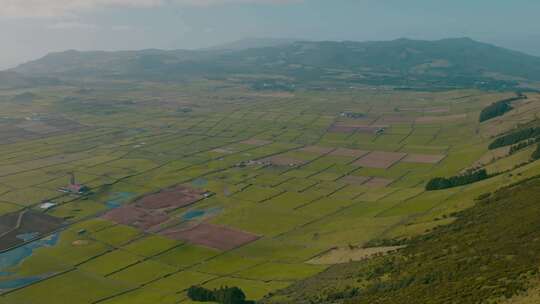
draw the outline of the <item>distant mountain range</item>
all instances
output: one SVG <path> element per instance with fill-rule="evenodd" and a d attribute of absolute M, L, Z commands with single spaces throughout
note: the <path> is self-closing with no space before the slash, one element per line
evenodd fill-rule
<path fill-rule="evenodd" d="M 64 80 L 85 79 L 124 79 L 162 81 L 177 81 L 200 77 L 224 79 L 240 75 L 245 77 L 251 86 L 258 88 L 280 88 L 309 86 L 314 87 L 331 87 L 365 85 L 387 85 L 405 88 L 410 87 L 422 88 L 439 87 L 446 88 L 461 87 L 506 88 L 516 86 L 523 82 L 540 81 L 540 58 L 465 38 L 430 41 L 402 39 L 383 42 L 316 42 L 281 39 L 249 39 L 205 50 L 176 50 L 172 51 L 152 50 L 109 52 L 96 51 L 90 52 L 69 51 L 50 54 L 40 59 L 23 64 L 12 70 L 22 75 L 57 77 Z"/>
<path fill-rule="evenodd" d="M 233 51 L 242 50 L 256 48 L 277 47 L 286 45 L 291 44 L 295 42 L 304 41 L 300 39 L 282 38 L 247 38 L 244 39 L 207 48 L 207 50 L 235 50 Z"/>
<path fill-rule="evenodd" d="M 61 83 L 58 79 L 50 77 L 42 76 L 23 75 L 14 71 L 0 71 L 0 89 L 25 88 L 40 85 L 55 85 Z"/>

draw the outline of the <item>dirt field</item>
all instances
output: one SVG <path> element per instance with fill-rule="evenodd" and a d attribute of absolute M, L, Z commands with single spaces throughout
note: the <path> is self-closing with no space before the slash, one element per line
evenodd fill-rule
<path fill-rule="evenodd" d="M 340 181 L 344 182 L 351 185 L 360 185 L 365 184 L 368 180 L 372 179 L 370 177 L 358 176 L 349 175 L 342 178 Z"/>
<path fill-rule="evenodd" d="M 361 150 L 342 148 L 338 148 L 330 153 L 329 155 L 334 156 L 353 157 L 358 158 L 363 156 L 370 152 L 368 151 Z"/>
<path fill-rule="evenodd" d="M 62 219 L 29 210 L 6 214 L 0 217 L 0 251 L 22 243 L 27 240 L 49 233 L 61 227 L 64 221 Z"/>
<path fill-rule="evenodd" d="M 202 223 L 194 227 L 186 230 L 178 228 L 171 228 L 159 233 L 165 236 L 173 239 L 186 241 L 195 244 L 222 250 L 230 250 L 251 242 L 258 240 L 259 236 L 250 233 L 229 228 L 206 223 Z"/>
<path fill-rule="evenodd" d="M 364 187 L 365 186 L 373 188 L 382 188 L 386 187 L 392 183 L 393 181 L 392 179 L 388 179 L 384 178 L 375 177 L 364 183 Z"/>
<path fill-rule="evenodd" d="M 170 217 L 164 213 L 160 212 L 154 212 L 132 205 L 128 205 L 118 208 L 114 209 L 106 213 L 103 218 L 114 222 L 120 224 L 132 226 L 141 230 L 148 231 L 152 228 L 160 224 L 164 223 L 170 219 Z"/>
<path fill-rule="evenodd" d="M 509 146 L 505 147 L 503 147 L 492 150 L 487 151 L 481 158 L 476 161 L 474 165 L 476 166 L 481 165 L 486 165 L 499 158 L 501 158 L 509 154 L 510 150 Z"/>
<path fill-rule="evenodd" d="M 432 164 L 436 164 L 443 160 L 447 156 L 445 155 L 439 155 L 419 154 L 409 154 L 402 160 L 403 162 L 414 163 Z"/>
<path fill-rule="evenodd" d="M 429 107 L 431 108 L 426 108 L 424 109 L 424 113 L 445 113 L 450 112 L 450 108 L 446 107 Z"/>
<path fill-rule="evenodd" d="M 184 186 L 175 186 L 177 187 L 167 189 L 155 194 L 151 194 L 140 199 L 132 204 L 123 206 L 112 210 L 103 215 L 103 218 L 120 224 L 127 225 L 146 231 L 152 231 L 155 227 L 172 219 L 166 212 L 190 205 L 203 198 L 203 190 L 194 189 Z"/>
<path fill-rule="evenodd" d="M 215 148 L 217 149 L 213 149 L 212 152 L 220 153 L 225 154 L 230 154 L 234 152 L 227 149 L 221 148 Z"/>
<path fill-rule="evenodd" d="M 378 168 L 387 169 L 408 155 L 405 153 L 390 152 L 374 151 L 363 157 L 355 162 L 356 165 L 358 165 L 369 168 Z"/>
<path fill-rule="evenodd" d="M 203 198 L 203 194 L 205 191 L 194 189 L 184 186 L 178 186 L 173 188 L 167 189 L 155 194 L 148 195 L 135 202 L 135 205 L 143 209 L 147 209 L 154 210 L 159 209 L 167 211 L 176 209 L 190 205 Z"/>
<path fill-rule="evenodd" d="M 242 144 L 258 146 L 263 146 L 272 143 L 271 141 L 255 139 L 249 139 L 241 142 Z"/>
<path fill-rule="evenodd" d="M 323 155 L 321 154 L 327 154 L 333 151 L 335 149 L 333 148 L 324 147 L 318 146 L 308 146 L 300 149 L 299 150 L 299 151 L 304 152 Z"/>
<path fill-rule="evenodd" d="M 339 126 L 333 125 L 335 126 L 331 126 L 328 130 L 328 132 L 339 133 L 354 133 L 356 130 L 357 129 L 353 127 Z"/>

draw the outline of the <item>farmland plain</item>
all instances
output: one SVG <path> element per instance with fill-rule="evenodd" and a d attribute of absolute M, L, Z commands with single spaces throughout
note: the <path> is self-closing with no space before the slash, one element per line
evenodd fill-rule
<path fill-rule="evenodd" d="M 514 93 L 459 90 L 444 92 L 414 92 L 370 88 L 285 94 L 255 95 L 244 87 L 217 81 L 202 81 L 185 85 L 141 83 L 97 87 L 83 91 L 69 86 L 36 89 L 33 103 L 16 103 L 9 98 L 23 92 L 5 89 L 0 96 L 0 125 L 14 129 L 0 135 L 0 216 L 11 216 L 29 210 L 45 221 L 50 217 L 63 223 L 39 234 L 28 229 L 15 247 L 0 253 L 0 303 L 189 303 L 184 291 L 192 285 L 211 287 L 240 286 L 250 299 L 256 299 L 327 269 L 326 263 L 309 263 L 336 248 L 359 247 L 378 239 L 411 237 L 453 220 L 446 216 L 474 205 L 474 197 L 539 173 L 540 164 L 534 162 L 514 168 L 515 159 L 527 162 L 529 152 L 494 158 L 487 148 L 493 137 L 535 117 L 540 110 L 540 95 L 532 93 L 503 119 L 478 123 L 480 109 Z M 425 192 L 424 185 L 431 177 L 455 175 L 477 164 L 480 159 L 491 173 L 511 170 L 476 184 L 434 192 Z M 70 174 L 92 191 L 84 196 L 57 191 L 69 183 Z M 344 112 L 362 113 L 362 118 L 349 118 Z M 170 193 L 179 187 L 190 194 Z M 47 201 L 55 206 L 42 208 Z"/>

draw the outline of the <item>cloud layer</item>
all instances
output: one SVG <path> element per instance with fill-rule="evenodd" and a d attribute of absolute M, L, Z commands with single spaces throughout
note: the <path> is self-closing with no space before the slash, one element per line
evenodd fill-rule
<path fill-rule="evenodd" d="M 0 0 L 0 16 L 9 17 L 52 17 L 70 15 L 79 12 L 102 8 L 115 7 L 147 8 L 156 7 L 164 5 L 205 6 L 233 4 L 284 4 L 289 3 L 300 2 L 303 0 Z"/>

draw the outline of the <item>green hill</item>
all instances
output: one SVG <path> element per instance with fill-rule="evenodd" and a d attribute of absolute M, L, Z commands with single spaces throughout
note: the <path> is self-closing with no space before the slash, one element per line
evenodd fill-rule
<path fill-rule="evenodd" d="M 29 75 L 23 75 L 23 74 L 11 71 L 0 71 L 0 89 L 25 88 L 36 86 L 47 85 L 54 85 L 60 82 L 56 79 L 49 77 L 41 76 L 43 77 L 37 77 Z"/>
<path fill-rule="evenodd" d="M 297 284 L 266 299 L 263 303 L 452 303 L 493 303 L 522 293 L 538 279 L 538 254 L 540 247 L 538 236 L 540 229 L 540 178 L 535 178 L 515 186 L 506 188 L 489 195 L 487 194 L 472 208 L 455 215 L 458 220 L 447 226 L 442 226 L 427 234 L 416 238 L 409 242 L 407 247 L 397 253 L 364 262 L 353 263 L 335 266 L 319 275 Z"/>

